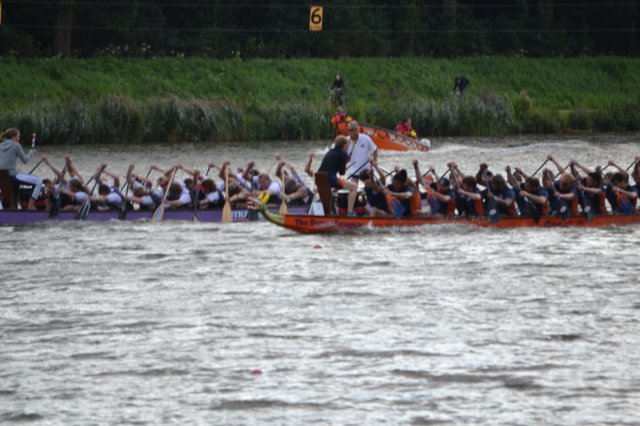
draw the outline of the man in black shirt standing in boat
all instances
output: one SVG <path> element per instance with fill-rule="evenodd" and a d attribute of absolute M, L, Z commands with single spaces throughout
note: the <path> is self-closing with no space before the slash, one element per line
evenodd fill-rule
<path fill-rule="evenodd" d="M 346 136 L 338 136 L 335 140 L 334 146 L 324 157 L 318 170 L 318 174 L 323 172 L 328 175 L 329 183 L 330 188 L 337 190 L 345 189 L 349 191 L 348 198 L 347 216 L 354 216 L 353 208 L 357 194 L 357 184 L 340 177 L 339 179 L 338 174 L 344 176 L 346 172 L 346 168 L 349 157 L 346 151 L 348 144 Z"/>

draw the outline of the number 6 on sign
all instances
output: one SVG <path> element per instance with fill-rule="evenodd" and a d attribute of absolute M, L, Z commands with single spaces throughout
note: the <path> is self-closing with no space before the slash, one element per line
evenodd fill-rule
<path fill-rule="evenodd" d="M 310 31 L 322 31 L 323 15 L 323 6 L 311 6 L 310 10 L 309 27 Z"/>

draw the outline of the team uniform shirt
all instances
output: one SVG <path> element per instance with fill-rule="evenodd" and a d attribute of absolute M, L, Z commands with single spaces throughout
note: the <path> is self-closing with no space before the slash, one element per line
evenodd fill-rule
<path fill-rule="evenodd" d="M 543 211 L 543 207 L 540 205 L 530 200 L 526 197 L 522 197 L 520 194 L 521 190 L 519 188 L 516 192 L 516 201 L 520 208 L 520 210 L 523 215 L 530 216 L 542 215 Z M 532 195 L 545 197 L 549 200 L 549 195 L 546 189 L 542 188 L 537 191 L 531 193 Z"/>
<path fill-rule="evenodd" d="M 492 191 L 494 198 L 505 200 L 507 199 L 516 200 L 516 198 L 514 190 L 506 186 L 505 189 L 499 193 Z M 485 188 L 481 193 L 484 203 L 485 211 L 488 211 L 489 209 L 488 203 L 490 202 L 488 195 L 489 191 Z M 496 204 L 498 210 L 498 214 L 508 215 L 512 214 L 509 211 L 508 207 L 498 204 Z"/>
<path fill-rule="evenodd" d="M 395 189 L 394 184 L 389 184 L 387 187 L 390 191 L 398 193 L 403 193 L 410 192 L 412 195 L 416 189 L 409 185 L 406 185 L 399 190 Z M 405 200 L 401 200 L 397 199 L 402 205 L 404 209 L 402 216 L 411 216 L 411 196 Z M 392 210 L 397 210 L 392 206 Z"/>
<path fill-rule="evenodd" d="M 611 206 L 613 213 L 632 214 L 634 210 L 634 203 L 627 197 L 618 193 L 614 192 L 611 185 L 608 185 L 606 189 L 606 196 L 608 201 Z M 624 190 L 632 192 L 633 190 L 631 186 L 627 185 Z"/>
<path fill-rule="evenodd" d="M 457 193 L 456 203 L 456 207 L 459 213 L 468 216 L 477 216 L 479 215 L 476 209 L 475 201 L 463 194 Z M 478 188 L 473 189 L 472 193 L 482 195 L 482 191 Z"/>
<path fill-rule="evenodd" d="M 73 203 L 76 204 L 83 204 L 85 201 L 89 201 L 89 194 L 83 191 L 77 191 L 79 192 L 74 193 Z"/>
<path fill-rule="evenodd" d="M 292 172 L 291 177 L 301 186 L 305 188 L 307 194 L 304 198 L 300 199 L 293 200 L 289 203 L 296 205 L 305 205 L 311 202 L 313 196 L 313 192 L 309 188 L 306 183 L 302 178 L 297 172 Z"/>
<path fill-rule="evenodd" d="M 270 198 L 271 202 L 278 201 L 280 201 L 282 191 L 282 187 L 280 183 L 275 181 L 272 181 L 269 186 L 266 190 L 270 195 Z"/>
<path fill-rule="evenodd" d="M 364 189 L 369 205 L 376 208 L 386 212 L 389 210 L 388 207 L 387 199 L 384 192 L 381 191 L 379 192 L 374 191 L 372 188 L 365 187 Z"/>
<path fill-rule="evenodd" d="M 446 215 L 448 213 L 447 209 L 447 205 L 441 202 L 432 194 L 427 200 L 432 214 L 442 214 Z M 450 189 L 445 192 L 440 194 L 448 196 L 455 202 L 457 198 L 454 190 Z M 430 185 L 433 192 L 438 192 L 437 189 L 438 187 L 436 182 L 434 182 Z"/>
<path fill-rule="evenodd" d="M 364 170 L 371 169 L 368 159 L 377 149 L 377 147 L 370 137 L 364 134 L 358 134 L 358 139 L 355 143 L 351 138 L 348 138 L 349 142 L 347 153 L 351 162 L 352 163 L 347 172 L 349 178 L 351 178 L 353 174 L 358 174 Z"/>
<path fill-rule="evenodd" d="M 571 203 L 556 196 L 556 193 L 565 194 L 574 194 L 579 200 L 580 196 L 578 190 L 574 188 L 570 188 L 567 190 L 560 190 L 558 182 L 554 182 L 554 187 L 555 191 L 549 193 L 549 199 L 550 209 L 552 212 L 559 213 L 562 207 L 569 204 Z"/>
<path fill-rule="evenodd" d="M 216 190 L 206 194 L 204 199 L 209 203 L 209 207 L 214 207 L 222 205 L 224 202 L 224 197 L 220 191 Z"/>

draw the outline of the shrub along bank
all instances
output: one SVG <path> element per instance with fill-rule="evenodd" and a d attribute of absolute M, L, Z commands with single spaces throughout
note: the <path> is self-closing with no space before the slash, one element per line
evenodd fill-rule
<path fill-rule="evenodd" d="M 398 58 L 255 60 L 218 60 L 194 58 L 116 59 L 111 58 L 22 60 L 3 58 L 0 115 L 0 128 L 19 127 L 25 134 L 38 133 L 42 143 L 134 143 L 149 142 L 296 139 L 330 138 L 333 133 L 328 121 L 335 108 L 328 100 L 328 90 L 337 71 L 347 80 L 346 107 L 349 114 L 360 121 L 389 128 L 405 117 L 411 117 L 418 134 L 429 136 L 502 135 L 524 133 L 556 133 L 568 130 L 627 131 L 640 129 L 640 58 L 599 57 L 538 59 L 494 57 L 454 59 Z M 472 83 L 464 97 L 452 96 L 453 77 L 464 74 Z"/>

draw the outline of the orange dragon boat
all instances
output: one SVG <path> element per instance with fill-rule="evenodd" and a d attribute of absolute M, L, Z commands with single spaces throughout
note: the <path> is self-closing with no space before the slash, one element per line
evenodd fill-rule
<path fill-rule="evenodd" d="M 391 130 L 365 124 L 359 124 L 359 132 L 369 136 L 380 150 L 403 151 L 414 151 L 427 152 L 430 147 L 430 141 L 426 139 L 416 139 Z M 336 129 L 337 135 L 348 135 L 347 127 L 346 123 L 340 123 Z"/>
<path fill-rule="evenodd" d="M 361 217 L 331 216 L 317 216 L 294 214 L 280 215 L 262 207 L 260 211 L 268 221 L 282 227 L 301 233 L 309 234 L 328 233 L 347 233 L 360 232 L 378 228 L 409 227 L 450 224 L 502 229 L 530 227 L 542 228 L 557 227 L 599 227 L 632 225 L 640 223 L 640 214 L 620 215 L 614 214 L 596 216 L 589 219 L 583 215 L 564 218 L 557 216 L 543 216 L 537 220 L 531 217 L 519 216 L 501 218 L 496 221 L 491 221 L 487 218 L 474 218 L 470 219 L 454 217 L 448 218 L 383 218 Z"/>

